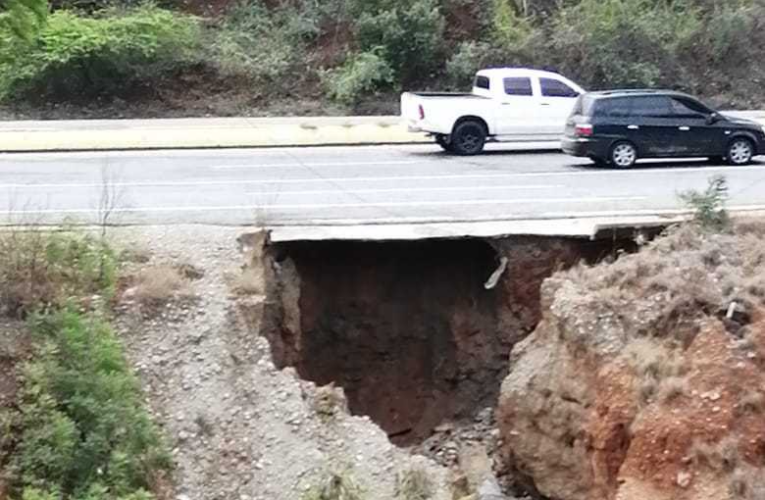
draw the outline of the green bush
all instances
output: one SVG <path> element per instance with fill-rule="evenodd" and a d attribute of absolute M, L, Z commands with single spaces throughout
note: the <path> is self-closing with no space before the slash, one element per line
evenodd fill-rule
<path fill-rule="evenodd" d="M 549 30 L 550 42 L 534 49 L 541 55 L 546 53 L 559 69 L 592 87 L 653 86 L 660 84 L 675 68 L 675 52 L 677 47 L 691 40 L 699 26 L 700 20 L 698 13 L 690 7 L 680 7 L 653 0 L 584 0 L 572 6 L 561 9 L 552 22 Z"/>
<path fill-rule="evenodd" d="M 428 79 L 444 62 L 443 41 L 445 21 L 436 0 L 415 0 L 407 3 L 391 1 L 372 2 L 361 14 L 357 22 L 357 42 L 363 53 L 376 51 L 388 64 L 394 73 L 397 82 L 406 85 Z"/>
<path fill-rule="evenodd" d="M 323 77 L 329 96 L 337 101 L 350 105 L 354 104 L 364 97 L 390 85 L 394 80 L 394 73 L 388 62 L 375 52 L 364 52 L 355 55 L 348 59 L 342 67 L 326 73 Z"/>
<path fill-rule="evenodd" d="M 83 234 L 68 232 L 46 232 L 34 230 L 4 232 L 0 237 L 0 313 L 16 317 L 22 317 L 39 310 L 64 307 L 68 301 L 85 299 L 99 294 L 107 299 L 112 295 L 116 284 L 117 259 L 112 249 L 102 240 Z"/>
<path fill-rule="evenodd" d="M 280 91 L 286 86 L 291 87 L 295 86 L 305 71 L 306 61 L 306 44 L 318 35 L 318 19 L 313 12 L 302 11 L 292 6 L 287 6 L 270 9 L 258 1 L 241 3 L 229 11 L 223 21 L 210 34 L 206 60 L 224 77 L 245 77 L 263 85 L 277 84 Z"/>
<path fill-rule="evenodd" d="M 144 409 L 137 381 L 131 373 L 123 356 L 120 344 L 106 323 L 93 317 L 85 318 L 73 312 L 62 312 L 46 316 L 34 317 L 31 324 L 38 341 L 38 354 L 25 368 L 20 421 L 21 432 L 11 464 L 14 490 L 21 492 L 24 500 L 70 499 L 83 500 L 129 499 L 133 500 L 150 499 L 149 491 L 155 478 L 170 468 L 170 458 L 154 425 Z"/>
<path fill-rule="evenodd" d="M 122 92 L 140 84 L 155 82 L 192 63 L 200 38 L 200 28 L 196 18 L 163 10 L 150 5 L 127 11 L 105 11 L 93 18 L 80 16 L 67 11 L 58 11 L 48 17 L 48 21 L 33 44 L 0 57 L 0 97 L 37 94 L 71 97 L 87 97 L 101 94 Z"/>
<path fill-rule="evenodd" d="M 725 209 L 725 205 L 728 199 L 728 189 L 727 182 L 724 176 L 717 175 L 709 179 L 707 188 L 701 192 L 694 190 L 690 190 L 679 194 L 680 199 L 693 211 L 694 221 L 703 229 L 718 232 L 727 228 L 731 222 Z"/>
<path fill-rule="evenodd" d="M 33 38 L 43 24 L 46 18 L 48 5 L 46 0 L 0 0 L 0 41 L 7 43 L 13 38 L 17 38 L 28 40 Z"/>
<path fill-rule="evenodd" d="M 459 88 L 465 88 L 470 86 L 476 72 L 480 69 L 484 68 L 492 58 L 495 52 L 489 43 L 469 41 L 460 44 L 450 59 L 446 62 L 446 73 L 447 79 L 451 86 Z"/>

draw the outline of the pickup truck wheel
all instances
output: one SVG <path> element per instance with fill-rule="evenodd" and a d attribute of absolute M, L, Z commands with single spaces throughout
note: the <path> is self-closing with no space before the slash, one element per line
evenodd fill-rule
<path fill-rule="evenodd" d="M 464 121 L 456 126 L 451 137 L 451 149 L 457 154 L 466 156 L 479 154 L 483 149 L 487 137 L 487 133 L 483 125 L 476 121 Z"/>
<path fill-rule="evenodd" d="M 436 143 L 445 151 L 450 153 L 454 152 L 449 136 L 441 134 L 436 135 Z"/>

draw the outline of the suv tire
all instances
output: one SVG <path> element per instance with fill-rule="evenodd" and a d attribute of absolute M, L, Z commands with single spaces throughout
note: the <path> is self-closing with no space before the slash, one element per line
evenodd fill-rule
<path fill-rule="evenodd" d="M 608 160 L 610 165 L 619 168 L 624 168 L 624 169 L 632 167 L 636 162 L 638 157 L 635 145 L 627 141 L 619 141 L 611 147 Z"/>
<path fill-rule="evenodd" d="M 486 128 L 480 122 L 473 120 L 466 120 L 456 125 L 451 136 L 451 151 L 462 156 L 470 156 L 482 153 L 487 136 Z"/>
<path fill-rule="evenodd" d="M 732 140 L 728 146 L 726 156 L 727 162 L 731 165 L 741 166 L 742 165 L 746 165 L 750 163 L 754 155 L 754 146 L 751 140 L 744 138 L 737 138 Z"/>
<path fill-rule="evenodd" d="M 449 136 L 442 134 L 438 134 L 435 138 L 437 144 L 445 151 L 450 153 L 454 152 L 451 141 Z"/>

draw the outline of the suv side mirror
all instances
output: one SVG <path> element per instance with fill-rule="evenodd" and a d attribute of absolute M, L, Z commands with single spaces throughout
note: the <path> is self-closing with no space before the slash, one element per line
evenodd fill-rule
<path fill-rule="evenodd" d="M 706 121 L 708 125 L 712 125 L 720 120 L 720 115 L 716 112 L 712 112 L 712 113 L 708 115 Z"/>

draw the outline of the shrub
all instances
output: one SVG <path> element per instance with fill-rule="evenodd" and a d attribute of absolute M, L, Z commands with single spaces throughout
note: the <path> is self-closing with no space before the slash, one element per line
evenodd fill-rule
<path fill-rule="evenodd" d="M 402 500 L 428 500 L 432 498 L 434 494 L 434 490 L 432 480 L 424 469 L 415 468 L 408 470 L 397 476 L 396 489 L 395 498 Z"/>
<path fill-rule="evenodd" d="M 303 496 L 302 500 L 364 500 L 366 497 L 364 489 L 357 483 L 350 472 L 346 471 L 342 472 L 331 472 L 326 474 L 317 485 L 307 491 Z"/>
<path fill-rule="evenodd" d="M 107 324 L 96 318 L 87 319 L 73 312 L 62 312 L 51 315 L 34 317 L 31 324 L 38 341 L 39 354 L 24 369 L 25 380 L 21 406 L 21 435 L 11 465 L 15 488 L 23 493 L 23 499 L 74 498 L 81 500 L 101 500 L 107 498 L 138 500 L 152 498 L 147 493 L 158 475 L 170 467 L 170 460 L 156 429 L 142 405 L 139 387 L 122 354 L 121 346 Z"/>
<path fill-rule="evenodd" d="M 270 9 L 260 2 L 253 1 L 240 4 L 229 11 L 220 25 L 212 30 L 206 59 L 223 77 L 245 77 L 263 85 L 277 83 L 277 90 L 285 86 L 282 80 L 289 75 L 290 86 L 295 85 L 306 68 L 299 68 L 305 63 L 306 45 L 319 34 L 318 19 L 313 13 L 300 10 L 292 6 L 286 6 Z"/>
<path fill-rule="evenodd" d="M 729 218 L 724 206 L 728 197 L 728 189 L 726 180 L 724 176 L 715 176 L 709 179 L 707 188 L 702 192 L 691 190 L 684 192 L 679 195 L 681 200 L 685 202 L 688 207 L 694 211 L 694 221 L 704 229 L 714 231 L 721 231 L 729 226 Z"/>
<path fill-rule="evenodd" d="M 445 21 L 436 0 L 415 0 L 406 4 L 394 1 L 371 3 L 361 14 L 357 23 L 357 36 L 359 47 L 366 53 L 374 52 L 387 63 L 398 83 L 405 85 L 420 81 L 430 76 L 442 64 L 444 57 L 442 49 Z"/>
<path fill-rule="evenodd" d="M 59 11 L 49 16 L 47 24 L 40 33 L 35 43 L 0 60 L 0 98 L 20 93 L 27 95 L 38 94 L 71 98 L 123 92 L 137 85 L 156 82 L 193 61 L 193 54 L 199 42 L 200 30 L 196 18 L 163 10 L 150 5 L 127 11 L 106 10 L 94 18 L 82 17 L 67 11 Z"/>
<path fill-rule="evenodd" d="M 650 0 L 583 0 L 560 10 L 549 25 L 549 42 L 541 39 L 534 49 L 535 54 L 546 55 L 562 71 L 594 87 L 632 86 L 653 86 L 661 82 L 667 71 L 674 69 L 675 48 L 693 38 L 700 22 L 697 11 L 686 5 L 672 5 Z"/>
<path fill-rule="evenodd" d="M 166 303 L 176 298 L 191 297 L 190 280 L 178 268 L 166 265 L 154 265 L 141 270 L 135 275 L 134 296 L 141 305 L 149 307 L 155 307 Z"/>
<path fill-rule="evenodd" d="M 468 41 L 460 44 L 450 59 L 446 62 L 446 74 L 449 81 L 453 86 L 458 88 L 469 86 L 475 75 L 476 71 L 484 67 L 491 51 L 490 44 L 482 42 Z"/>
<path fill-rule="evenodd" d="M 0 313 L 22 318 L 32 312 L 42 309 L 63 307 L 68 301 L 89 298 L 96 293 L 108 298 L 113 292 L 115 287 L 117 262 L 114 252 L 105 242 L 86 235 L 68 232 L 54 233 L 30 230 L 8 232 L 0 235 Z"/>
<path fill-rule="evenodd" d="M 47 14 L 47 0 L 4 0 L 0 2 L 0 42 L 7 43 L 11 43 L 13 38 L 17 38 L 28 40 L 33 38 L 44 22 Z"/>
<path fill-rule="evenodd" d="M 364 52 L 355 55 L 348 59 L 342 67 L 325 73 L 323 77 L 329 96 L 334 99 L 346 104 L 353 104 L 366 95 L 377 91 L 393 83 L 394 79 L 394 72 L 386 60 L 375 52 Z"/>

